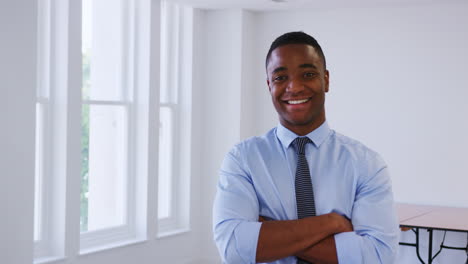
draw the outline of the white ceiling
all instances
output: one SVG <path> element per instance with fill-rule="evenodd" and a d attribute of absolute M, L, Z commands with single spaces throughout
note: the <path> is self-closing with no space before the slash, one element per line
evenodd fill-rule
<path fill-rule="evenodd" d="M 281 10 L 319 9 L 327 8 L 356 7 L 377 7 L 406 6 L 440 4 L 463 2 L 468 1 L 468 0 L 167 0 L 167 1 L 185 4 L 196 8 L 209 9 L 243 8 L 245 9 L 258 11 Z"/>

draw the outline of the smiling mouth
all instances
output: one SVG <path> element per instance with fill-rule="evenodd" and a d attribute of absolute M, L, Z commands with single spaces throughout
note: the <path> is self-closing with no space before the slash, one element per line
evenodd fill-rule
<path fill-rule="evenodd" d="M 305 103 L 309 101 L 312 98 L 305 98 L 307 99 L 295 100 L 290 100 L 284 101 L 288 104 L 294 105 L 299 104 Z"/>

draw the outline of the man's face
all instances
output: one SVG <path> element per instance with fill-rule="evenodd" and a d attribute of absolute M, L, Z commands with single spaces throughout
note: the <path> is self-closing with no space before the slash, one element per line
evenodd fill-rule
<path fill-rule="evenodd" d="M 313 47 L 305 44 L 289 44 L 277 48 L 272 52 L 267 65 L 267 82 L 272 98 L 273 103 L 279 115 L 280 121 L 282 125 L 299 135 L 304 135 L 310 132 L 322 124 L 325 120 L 325 113 L 324 109 L 325 95 L 329 87 L 329 72 L 324 68 L 323 61 Z"/>

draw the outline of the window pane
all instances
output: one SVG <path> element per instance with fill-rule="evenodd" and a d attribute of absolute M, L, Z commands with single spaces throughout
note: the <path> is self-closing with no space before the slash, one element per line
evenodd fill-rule
<path fill-rule="evenodd" d="M 161 42 L 160 50 L 161 57 L 160 66 L 161 74 L 160 103 L 177 103 L 177 97 L 178 95 L 177 90 L 180 72 L 178 68 L 179 62 L 178 52 L 179 46 L 179 35 L 180 31 L 179 26 L 179 5 L 165 1 L 163 1 L 161 8 Z"/>
<path fill-rule="evenodd" d="M 38 0 L 38 31 L 37 54 L 37 67 L 38 71 L 37 80 L 38 85 L 37 88 L 37 97 L 41 97 L 45 98 L 49 97 L 49 91 L 50 87 L 49 83 L 50 71 L 50 31 L 51 27 L 50 0 Z"/>
<path fill-rule="evenodd" d="M 83 89 L 82 93 L 84 99 L 101 100 L 123 100 L 122 81 L 123 39 L 122 28 L 123 22 L 122 1 L 116 0 L 102 0 L 98 1 L 86 0 L 82 0 L 82 6 L 83 10 L 82 15 L 82 44 L 83 66 Z"/>
<path fill-rule="evenodd" d="M 41 239 L 41 234 L 42 202 L 42 189 L 44 161 L 44 153 L 43 149 L 44 145 L 44 107 L 40 103 L 36 103 L 36 116 L 35 139 L 35 190 L 34 213 L 34 240 L 37 241 Z"/>
<path fill-rule="evenodd" d="M 81 203 L 81 231 L 90 231 L 122 225 L 126 223 L 125 206 L 126 197 L 127 153 L 127 123 L 126 118 L 127 114 L 125 106 L 98 105 L 83 105 L 82 124 L 82 180 Z"/>
<path fill-rule="evenodd" d="M 158 214 L 159 218 L 168 218 L 171 214 L 171 207 L 173 163 L 173 115 L 171 109 L 167 107 L 161 107 L 160 112 L 159 146 L 159 166 L 158 201 Z"/>

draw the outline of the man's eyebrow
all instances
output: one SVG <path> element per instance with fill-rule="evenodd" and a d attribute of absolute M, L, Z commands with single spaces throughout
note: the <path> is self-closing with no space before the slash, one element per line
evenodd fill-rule
<path fill-rule="evenodd" d="M 307 63 L 299 65 L 299 68 L 310 68 L 317 69 L 319 68 L 315 66 L 315 65 Z M 287 69 L 286 67 L 282 66 L 275 68 L 272 72 L 272 74 L 274 74 L 281 71 L 286 71 Z"/>
<path fill-rule="evenodd" d="M 280 71 L 284 71 L 288 69 L 287 68 L 282 66 L 280 67 L 278 67 L 272 71 L 272 74 L 274 74 Z"/>
<path fill-rule="evenodd" d="M 306 63 L 307 64 L 302 64 L 298 67 L 301 68 L 312 68 L 317 69 L 317 67 L 315 65 Z"/>

